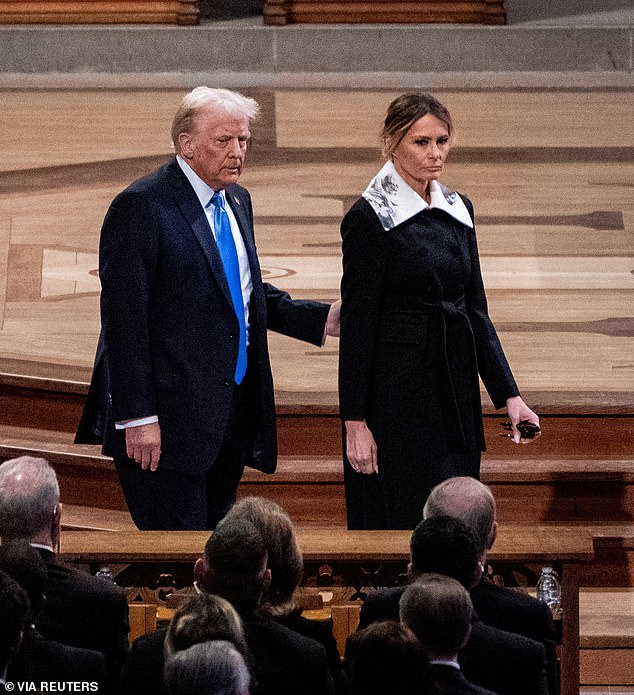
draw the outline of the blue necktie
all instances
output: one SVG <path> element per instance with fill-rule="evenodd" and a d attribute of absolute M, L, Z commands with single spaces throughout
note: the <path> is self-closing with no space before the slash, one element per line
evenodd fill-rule
<path fill-rule="evenodd" d="M 231 229 L 230 221 L 224 206 L 224 199 L 219 190 L 213 194 L 211 201 L 214 207 L 213 218 L 216 241 L 221 257 L 234 308 L 239 324 L 239 347 L 234 379 L 236 383 L 240 384 L 246 372 L 247 362 L 246 328 L 244 308 L 241 285 L 240 271 L 236 247 Z"/>

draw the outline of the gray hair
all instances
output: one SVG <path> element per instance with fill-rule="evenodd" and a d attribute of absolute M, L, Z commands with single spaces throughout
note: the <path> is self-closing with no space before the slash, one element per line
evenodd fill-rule
<path fill-rule="evenodd" d="M 235 609 L 227 600 L 214 594 L 200 593 L 192 596 L 176 610 L 167 631 L 164 644 L 165 655 L 168 656 L 178 651 L 184 650 L 195 644 L 213 640 L 225 640 L 235 645 L 244 656 L 247 652 L 247 647 L 241 618 Z"/>
<path fill-rule="evenodd" d="M 215 640 L 196 644 L 184 650 L 176 652 L 168 657 L 164 669 L 164 681 L 170 695 L 248 695 L 251 679 L 248 668 L 243 657 L 232 643 L 222 640 Z"/>
<path fill-rule="evenodd" d="M 233 116 L 244 117 L 251 121 L 255 119 L 259 112 L 259 105 L 255 100 L 232 90 L 199 86 L 194 89 L 184 97 L 173 119 L 171 130 L 171 136 L 174 146 L 178 152 L 179 134 L 184 133 L 191 133 L 195 127 L 196 117 L 204 108 L 215 108 Z"/>
<path fill-rule="evenodd" d="M 481 558 L 485 556 L 494 541 L 496 513 L 496 505 L 494 497 L 489 487 L 472 477 L 461 476 L 448 479 L 432 489 L 423 510 L 423 519 L 441 516 L 450 516 L 459 519 L 472 528 L 476 532 L 478 543 L 478 551 Z"/>
<path fill-rule="evenodd" d="M 54 470 L 45 459 L 27 456 L 5 461 L 0 467 L 0 535 L 3 539 L 16 538 L 28 540 L 50 525 L 59 502 L 60 492 L 57 477 Z"/>
<path fill-rule="evenodd" d="M 459 582 L 447 576 L 433 573 L 420 574 L 413 583 L 407 587 L 399 602 L 400 621 L 417 636 L 429 658 L 453 658 L 466 643 L 470 635 L 473 606 L 468 592 Z"/>

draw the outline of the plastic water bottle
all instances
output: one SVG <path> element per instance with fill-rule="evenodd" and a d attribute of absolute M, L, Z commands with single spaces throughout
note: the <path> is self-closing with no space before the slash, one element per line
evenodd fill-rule
<path fill-rule="evenodd" d="M 542 568 L 541 574 L 537 583 L 536 597 L 548 605 L 555 619 L 560 618 L 562 613 L 561 596 L 561 587 L 558 576 L 550 565 Z"/>

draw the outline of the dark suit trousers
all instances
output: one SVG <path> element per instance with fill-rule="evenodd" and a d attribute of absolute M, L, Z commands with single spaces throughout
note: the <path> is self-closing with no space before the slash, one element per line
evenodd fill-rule
<path fill-rule="evenodd" d="M 252 380 L 248 371 L 242 383 L 234 386 L 232 409 L 219 454 L 207 471 L 197 475 L 187 475 L 161 466 L 161 461 L 156 472 L 142 470 L 139 464 L 129 459 L 115 462 L 117 471 L 131 515 L 137 527 L 142 530 L 213 530 L 235 502 L 237 488 L 243 472 L 248 448 L 252 446 L 253 418 Z"/>

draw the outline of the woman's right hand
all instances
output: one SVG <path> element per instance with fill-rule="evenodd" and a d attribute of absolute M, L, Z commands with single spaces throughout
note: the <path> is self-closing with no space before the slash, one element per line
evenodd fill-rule
<path fill-rule="evenodd" d="M 377 457 L 377 447 L 374 438 L 365 421 L 349 420 L 345 422 L 346 430 L 346 452 L 348 460 L 351 466 L 356 472 L 366 474 L 374 474 L 378 473 Z"/>

